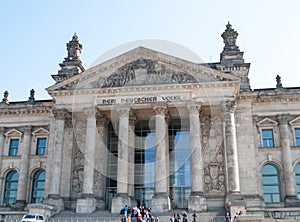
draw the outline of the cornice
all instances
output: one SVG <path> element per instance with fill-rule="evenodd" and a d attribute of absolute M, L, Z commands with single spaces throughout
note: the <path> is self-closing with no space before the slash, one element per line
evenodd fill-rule
<path fill-rule="evenodd" d="M 235 93 L 238 93 L 240 82 L 238 81 L 226 81 L 222 82 L 203 82 L 199 83 L 177 84 L 154 85 L 131 86 L 115 87 L 108 88 L 90 89 L 63 90 L 50 92 L 52 96 L 69 96 L 80 95 L 101 94 L 105 94 L 128 93 L 132 93 L 130 92 L 138 93 L 158 91 L 167 91 L 174 90 L 172 91 L 183 90 L 208 89 L 209 88 L 218 88 L 222 87 L 223 88 L 234 87 L 236 88 Z"/>
<path fill-rule="evenodd" d="M 53 106 L 49 106 L 45 107 L 25 107 L 19 108 L 11 107 L 1 108 L 0 111 L 0 116 L 8 116 L 15 115 L 19 116 L 30 115 L 37 115 L 47 114 L 51 113 L 52 107 Z"/>
<path fill-rule="evenodd" d="M 279 94 L 267 95 L 262 95 L 258 92 L 254 91 L 250 92 L 241 92 L 238 97 L 239 100 L 247 99 L 251 99 L 253 103 L 265 103 L 284 102 L 300 102 L 300 99 L 299 94 L 295 93 L 291 94 L 289 93 L 283 94 L 285 93 L 278 95 Z"/>

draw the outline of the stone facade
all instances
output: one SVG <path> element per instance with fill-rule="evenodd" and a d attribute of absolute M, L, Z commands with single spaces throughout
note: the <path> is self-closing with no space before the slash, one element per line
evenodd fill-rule
<path fill-rule="evenodd" d="M 0 205 L 7 210 L 16 209 L 49 209 L 53 214 L 65 209 L 83 213 L 91 213 L 98 209 L 108 209 L 117 214 L 124 205 L 146 204 L 155 212 L 164 212 L 174 208 L 183 208 L 200 212 L 230 210 L 232 214 L 241 210 L 246 214 L 270 218 L 297 218 L 300 214 L 299 199 L 300 173 L 298 167 L 300 163 L 300 87 L 286 88 L 282 86 L 281 79 L 277 76 L 276 88 L 260 89 L 251 90 L 248 75 L 250 64 L 244 62 L 243 53 L 236 44 L 237 33 L 229 23 L 222 35 L 225 45 L 220 57 L 220 62 L 203 64 L 197 64 L 142 47 L 137 48 L 89 69 L 84 70 L 80 57 L 82 47 L 76 34 L 67 45 L 68 55 L 60 66 L 58 73 L 52 76 L 57 83 L 46 89 L 53 99 L 49 100 L 36 100 L 32 89 L 28 101 L 10 102 L 7 90 L 0 105 Z M 175 149 L 171 148 L 174 140 L 172 132 L 180 132 L 169 128 L 176 122 L 180 122 L 181 132 L 188 132 L 188 158 L 183 165 L 188 163 L 188 171 L 181 171 L 181 180 L 190 178 L 189 186 L 174 186 L 172 178 L 179 174 L 178 168 L 174 170 Z M 147 121 L 149 132 L 155 132 L 152 142 L 155 151 L 152 157 L 156 162 L 144 166 L 137 162 L 137 153 L 146 151 L 137 146 L 138 133 L 136 129 L 138 121 Z M 152 187 L 144 181 L 142 186 L 136 182 L 138 176 L 142 176 L 150 168 L 154 178 Z M 277 173 L 268 174 L 266 166 L 277 169 Z M 272 180 L 277 179 L 273 184 L 268 182 L 269 175 Z M 149 193 L 141 195 L 140 191 Z M 144 198 L 143 202 L 137 196 Z M 141 175 L 140 169 L 144 169 Z"/>

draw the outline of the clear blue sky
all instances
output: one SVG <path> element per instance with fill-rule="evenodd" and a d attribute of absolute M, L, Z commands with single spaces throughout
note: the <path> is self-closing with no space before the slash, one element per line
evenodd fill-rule
<path fill-rule="evenodd" d="M 276 86 L 275 75 L 281 75 L 284 87 L 300 86 L 299 70 L 300 56 L 300 1 L 296 0 L 253 0 L 249 1 L 235 0 L 193 0 L 153 0 L 149 1 L 135 0 L 89 0 L 85 1 L 73 0 L 53 0 L 49 1 L 29 0 L 2 0 L 0 4 L 0 25 L 1 29 L 0 40 L 0 60 L 1 67 L 0 96 L 2 100 L 5 89 L 9 91 L 9 97 L 10 101 L 28 100 L 30 89 L 34 88 L 36 92 L 36 99 L 43 99 L 50 98 L 44 88 L 54 84 L 50 74 L 56 74 L 61 62 L 66 55 L 66 44 L 76 31 L 83 46 L 82 59 L 86 68 L 102 54 L 114 47 L 127 42 L 142 39 L 160 39 L 176 42 L 194 51 L 206 62 L 218 62 L 223 46 L 221 35 L 228 21 L 239 34 L 237 43 L 244 54 L 245 61 L 252 63 L 249 76 L 252 89 L 257 88 L 270 88 Z"/>

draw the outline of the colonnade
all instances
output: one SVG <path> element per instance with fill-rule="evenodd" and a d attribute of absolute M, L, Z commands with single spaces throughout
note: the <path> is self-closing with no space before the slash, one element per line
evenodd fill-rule
<path fill-rule="evenodd" d="M 116 196 L 113 198 L 111 211 L 117 214 L 124 205 L 129 205 L 134 199 L 134 161 L 134 125 L 136 121 L 136 117 L 131 112 L 130 107 L 124 106 L 120 106 L 115 110 L 118 115 L 118 136 L 119 140 L 118 145 L 117 191 Z M 152 211 L 157 212 L 169 211 L 170 207 L 168 173 L 168 149 L 168 108 L 165 103 L 157 103 L 152 106 L 155 117 L 156 147 L 155 190 L 152 200 Z M 206 199 L 203 194 L 203 159 L 201 143 L 201 124 L 199 114 L 201 107 L 201 103 L 191 102 L 186 104 L 190 125 L 190 141 L 191 175 L 192 180 L 191 189 L 191 194 L 188 202 L 189 210 L 206 211 Z M 82 198 L 78 199 L 76 210 L 79 213 L 89 213 L 94 211 L 96 206 L 93 190 L 94 178 L 94 153 L 96 145 L 96 110 L 89 110 L 85 112 L 86 116 L 86 132 L 84 174 L 84 178 Z M 237 149 L 234 116 L 234 110 L 227 101 L 223 106 L 226 140 L 228 175 L 228 181 L 230 181 L 228 193 L 240 193 L 239 180 Z M 59 197 L 60 191 L 61 166 L 63 143 L 65 111 L 55 111 L 55 131 L 53 159 L 53 166 L 50 176 L 57 179 L 51 180 L 49 197 Z"/>

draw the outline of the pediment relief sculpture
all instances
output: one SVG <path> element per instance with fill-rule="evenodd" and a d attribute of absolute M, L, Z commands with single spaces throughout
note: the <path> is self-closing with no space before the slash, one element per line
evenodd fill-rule
<path fill-rule="evenodd" d="M 127 85 L 134 85 L 155 84 L 181 83 L 190 83 L 197 82 L 195 78 L 191 75 L 183 72 L 171 70 L 164 65 L 152 60 L 148 59 L 139 59 L 135 61 L 127 64 L 118 69 L 107 78 L 103 80 L 102 87 L 121 87 Z"/>

